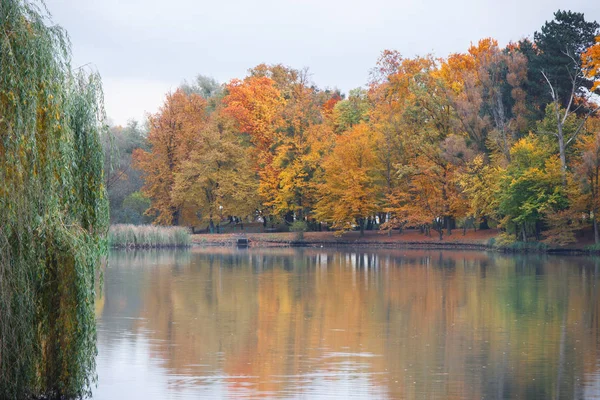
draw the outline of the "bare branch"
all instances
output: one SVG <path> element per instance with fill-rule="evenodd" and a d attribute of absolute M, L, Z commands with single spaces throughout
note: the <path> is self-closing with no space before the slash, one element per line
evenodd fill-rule
<path fill-rule="evenodd" d="M 558 137 L 558 133 L 554 132 L 542 131 L 537 131 L 537 133 L 545 135 L 553 135 L 557 137 Z"/>
<path fill-rule="evenodd" d="M 578 135 L 581 131 L 585 125 L 586 122 L 588 118 L 597 112 L 600 111 L 600 106 L 598 106 L 598 107 L 589 111 L 579 124 L 577 128 L 571 137 L 566 141 L 566 145 L 570 144 Z"/>
<path fill-rule="evenodd" d="M 556 94 L 553 86 L 544 71 L 541 71 L 542 74 L 548 84 L 550 88 L 551 95 L 553 100 L 556 101 Z"/>

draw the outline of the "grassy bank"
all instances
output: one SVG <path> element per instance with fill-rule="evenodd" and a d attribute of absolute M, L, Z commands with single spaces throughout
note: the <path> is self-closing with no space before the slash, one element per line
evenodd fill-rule
<path fill-rule="evenodd" d="M 109 245 L 113 248 L 150 248 L 173 247 L 187 247 L 191 245 L 191 237 L 187 228 L 179 227 L 169 227 L 149 225 L 111 225 L 109 232 Z"/>

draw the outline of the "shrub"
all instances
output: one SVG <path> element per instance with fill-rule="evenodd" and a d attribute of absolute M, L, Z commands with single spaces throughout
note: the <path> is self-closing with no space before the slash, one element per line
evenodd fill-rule
<path fill-rule="evenodd" d="M 308 226 L 306 222 L 303 220 L 298 220 L 293 222 L 290 226 L 290 231 L 296 233 L 295 238 L 296 241 L 300 241 L 304 240 L 304 232 L 308 231 Z"/>

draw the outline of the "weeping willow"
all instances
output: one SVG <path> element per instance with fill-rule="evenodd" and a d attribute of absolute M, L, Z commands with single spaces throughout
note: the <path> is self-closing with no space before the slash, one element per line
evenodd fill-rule
<path fill-rule="evenodd" d="M 105 251 L 108 225 L 108 205 L 102 177 L 103 161 L 100 137 L 104 129 L 101 85 L 98 75 L 81 70 L 73 70 L 70 65 L 70 47 L 67 35 L 61 28 L 53 25 L 43 3 L 23 0 L 0 0 L 0 398 L 71 398 L 88 396 L 95 381 L 96 336 L 94 312 L 95 284 L 99 262 Z"/>

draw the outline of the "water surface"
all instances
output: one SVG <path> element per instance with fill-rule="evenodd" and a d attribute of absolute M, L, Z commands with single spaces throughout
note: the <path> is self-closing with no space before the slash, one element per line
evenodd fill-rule
<path fill-rule="evenodd" d="M 600 398 L 600 299 L 598 293 L 600 258 L 506 255 L 481 252 L 406 250 L 348 251 L 321 249 L 234 249 L 218 248 L 181 251 L 112 252 L 104 276 L 103 295 L 97 304 L 98 332 L 98 386 L 93 395 L 97 399 L 298 398 L 490 399 L 507 398 L 539 399 Z"/>

